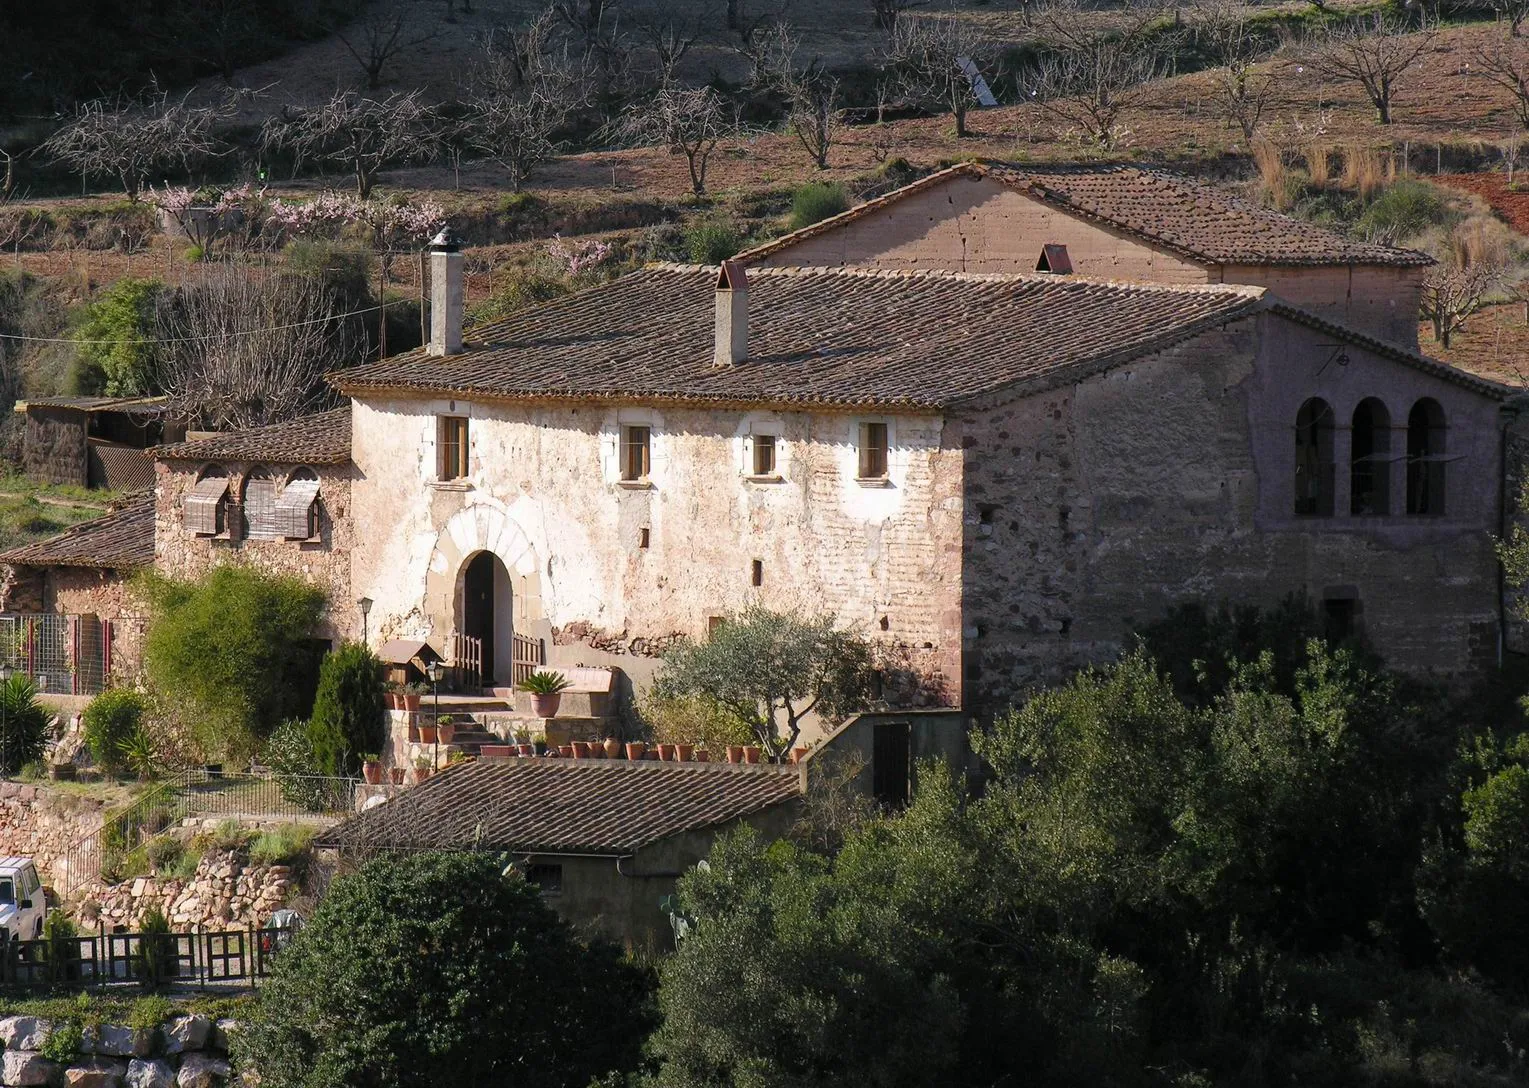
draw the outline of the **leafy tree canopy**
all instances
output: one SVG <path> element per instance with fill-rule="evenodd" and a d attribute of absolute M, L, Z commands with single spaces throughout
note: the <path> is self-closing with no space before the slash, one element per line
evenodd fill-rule
<path fill-rule="evenodd" d="M 385 737 L 384 664 L 364 645 L 348 643 L 323 659 L 309 732 L 316 768 L 319 773 L 327 775 L 352 775 L 358 772 L 364 755 L 381 751 Z"/>
<path fill-rule="evenodd" d="M 156 310 L 165 285 L 153 280 L 125 278 L 115 282 L 84 309 L 74 337 L 80 341 L 74 381 L 77 392 L 113 396 L 139 396 L 157 392 L 157 360 L 152 339 L 157 335 Z"/>

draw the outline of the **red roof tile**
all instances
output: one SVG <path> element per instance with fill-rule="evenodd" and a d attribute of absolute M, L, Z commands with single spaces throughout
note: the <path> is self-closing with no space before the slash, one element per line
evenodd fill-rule
<path fill-rule="evenodd" d="M 100 518 L 72 526 L 57 536 L 0 553 L 0 563 L 18 566 L 66 566 L 124 570 L 151 566 L 154 559 L 155 504 L 152 492 L 144 492 L 128 498 L 123 505 Z"/>
<path fill-rule="evenodd" d="M 799 798 L 802 779 L 798 768 L 536 758 L 477 761 L 455 767 L 333 828 L 318 839 L 320 845 L 344 848 L 457 849 L 473 847 L 532 853 L 627 854 L 678 833 L 713 827 Z"/>
<path fill-rule="evenodd" d="M 154 452 L 157 459 L 208 461 L 217 460 L 298 464 L 338 464 L 348 462 L 351 456 L 351 409 L 348 403 L 336 409 L 262 427 L 230 432 L 159 447 Z"/>

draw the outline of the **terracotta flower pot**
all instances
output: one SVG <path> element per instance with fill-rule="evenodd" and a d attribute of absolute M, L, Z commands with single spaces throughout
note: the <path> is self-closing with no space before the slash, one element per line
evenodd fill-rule
<path fill-rule="evenodd" d="M 417 767 L 414 772 L 416 785 L 425 781 L 433 774 L 431 769 L 427 767 Z"/>
<path fill-rule="evenodd" d="M 710 754 L 708 749 L 700 748 L 695 752 L 695 761 L 702 763 L 710 762 Z"/>
<path fill-rule="evenodd" d="M 661 761 L 673 761 L 675 753 L 675 745 L 670 743 L 661 743 L 657 745 L 658 757 Z"/>
<path fill-rule="evenodd" d="M 756 764 L 760 763 L 762 750 L 757 746 L 745 746 L 744 751 L 744 762 L 750 764 Z"/>
<path fill-rule="evenodd" d="M 374 785 L 380 784 L 382 780 L 383 769 L 380 761 L 368 760 L 363 762 L 362 770 L 364 779 L 367 784 Z"/>
<path fill-rule="evenodd" d="M 435 744 L 437 741 L 437 727 L 433 725 L 418 725 L 417 730 L 420 743 L 429 744 Z"/>
<path fill-rule="evenodd" d="M 731 764 L 738 764 L 744 762 L 744 746 L 736 745 L 729 745 L 727 748 L 727 761 Z"/>
<path fill-rule="evenodd" d="M 555 717 L 561 701 L 561 693 L 552 694 L 532 694 L 533 713 L 538 717 L 549 718 Z"/>
<path fill-rule="evenodd" d="M 590 746 L 588 742 L 580 741 L 574 741 L 572 744 L 572 754 L 574 758 L 590 758 Z"/>
<path fill-rule="evenodd" d="M 793 764 L 799 764 L 807 755 L 809 749 L 805 747 L 796 747 L 791 750 L 790 762 Z"/>
<path fill-rule="evenodd" d="M 445 744 L 451 744 L 457 729 L 456 724 L 443 722 L 438 727 L 438 732 L 440 743 Z"/>
<path fill-rule="evenodd" d="M 394 692 L 385 692 L 385 707 L 390 710 L 400 709 L 400 702 L 398 694 Z"/>
<path fill-rule="evenodd" d="M 573 746 L 570 744 L 558 746 L 558 752 L 561 757 L 568 758 L 573 756 Z"/>
<path fill-rule="evenodd" d="M 403 785 L 405 778 L 405 768 L 401 767 L 393 767 L 388 769 L 390 783 L 393 785 Z"/>
<path fill-rule="evenodd" d="M 695 748 L 694 744 L 686 744 L 683 743 L 675 745 L 676 760 L 679 762 L 689 762 L 693 759 Z"/>
<path fill-rule="evenodd" d="M 627 759 L 631 761 L 637 761 L 643 759 L 646 748 L 645 742 L 639 741 L 625 743 L 625 750 Z"/>
<path fill-rule="evenodd" d="M 516 749 L 519 756 L 524 757 L 533 757 L 537 754 L 535 744 L 527 743 L 517 744 Z"/>
<path fill-rule="evenodd" d="M 417 743 L 420 741 L 420 731 L 417 724 L 411 722 L 407 728 L 407 738 L 410 743 Z"/>
<path fill-rule="evenodd" d="M 409 712 L 417 711 L 420 707 L 422 697 L 418 694 L 406 693 L 401 696 L 403 706 L 401 707 Z"/>

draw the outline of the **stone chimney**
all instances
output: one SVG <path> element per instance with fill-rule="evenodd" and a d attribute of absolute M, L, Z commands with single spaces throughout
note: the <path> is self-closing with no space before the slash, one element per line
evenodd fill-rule
<path fill-rule="evenodd" d="M 426 347 L 427 354 L 441 356 L 456 354 L 463 350 L 464 289 L 463 282 L 464 257 L 461 251 L 461 240 L 447 228 L 443 229 L 429 244 L 431 265 L 430 339 Z"/>
<path fill-rule="evenodd" d="M 716 288 L 715 329 L 715 346 L 714 365 L 719 367 L 733 365 L 748 358 L 748 299 L 746 275 L 743 265 L 731 260 L 722 262 Z"/>

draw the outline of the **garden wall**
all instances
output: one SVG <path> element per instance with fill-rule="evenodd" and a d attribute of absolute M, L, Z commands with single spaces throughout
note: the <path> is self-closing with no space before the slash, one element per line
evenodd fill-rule
<path fill-rule="evenodd" d="M 143 914 L 152 908 L 160 909 L 176 932 L 237 929 L 263 925 L 293 892 L 296 882 L 290 865 L 254 865 L 238 850 L 210 851 L 202 857 L 189 880 L 166 876 L 139 876 L 114 885 L 96 883 L 86 887 L 75 898 L 79 905 L 74 911 L 79 920 L 106 933 L 121 925 L 134 931 Z"/>
<path fill-rule="evenodd" d="M 36 785 L 5 781 L 0 783 L 0 855 L 30 857 L 36 862 L 40 876 L 46 884 L 57 885 L 64 876 L 62 862 L 70 845 L 98 830 L 102 825 L 104 800 L 77 793 Z"/>
<path fill-rule="evenodd" d="M 45 1049 L 59 1057 L 59 1048 L 47 1046 L 55 1031 L 72 1030 L 61 1024 L 27 1015 L 0 1018 L 0 1040 L 5 1046 L 0 1061 L 0 1084 L 7 1086 L 60 1085 L 99 1088 L 120 1088 L 123 1084 L 139 1088 L 215 1088 L 226 1083 L 231 1072 L 228 1059 L 229 1035 L 237 1031 L 237 1021 L 193 1015 L 174 1016 L 153 1030 L 106 1024 L 84 1028 L 74 1057 L 55 1061 L 44 1055 Z"/>

